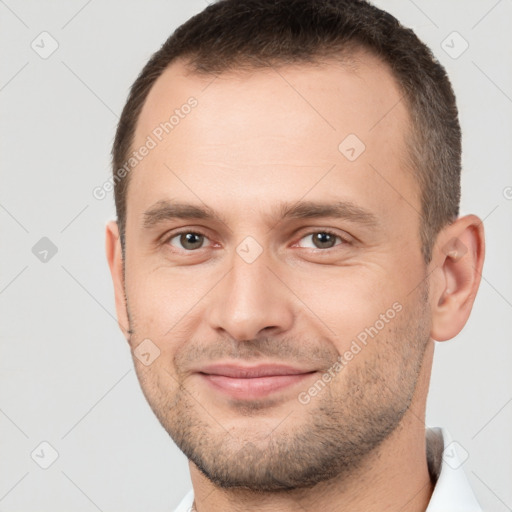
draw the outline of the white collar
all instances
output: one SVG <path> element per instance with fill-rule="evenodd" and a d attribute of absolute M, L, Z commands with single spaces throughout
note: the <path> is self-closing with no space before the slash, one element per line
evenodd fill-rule
<path fill-rule="evenodd" d="M 446 429 L 438 427 L 426 429 L 427 443 L 427 460 L 431 476 L 437 481 L 428 506 L 426 512 L 483 512 L 471 488 L 462 466 L 467 458 L 467 453 L 459 443 L 454 442 Z"/>
<path fill-rule="evenodd" d="M 446 429 L 438 427 L 426 428 L 427 454 L 427 462 L 431 477 L 436 484 L 428 506 L 425 512 L 483 512 L 472 490 L 462 467 L 467 457 L 467 453 L 460 453 L 460 458 L 457 450 L 463 451 L 462 445 L 453 441 Z M 190 490 L 182 500 L 174 512 L 191 512 L 194 497 L 193 490 Z"/>

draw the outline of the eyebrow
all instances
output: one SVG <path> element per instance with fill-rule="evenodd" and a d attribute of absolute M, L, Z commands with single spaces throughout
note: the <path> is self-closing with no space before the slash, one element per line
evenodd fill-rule
<path fill-rule="evenodd" d="M 187 203 L 176 202 L 169 200 L 160 200 L 143 213 L 143 225 L 144 229 L 149 229 L 167 220 L 180 219 L 200 219 L 215 220 L 224 223 L 226 222 L 210 208 L 206 206 L 198 206 Z"/>
<path fill-rule="evenodd" d="M 314 201 L 299 201 L 294 203 L 284 202 L 279 204 L 276 209 L 277 214 L 269 216 L 269 225 L 282 220 L 291 219 L 309 219 L 325 217 L 343 219 L 375 230 L 379 225 L 377 215 L 349 201 L 324 202 Z M 160 200 L 143 213 L 143 229 L 150 229 L 165 221 L 177 219 L 198 219 L 216 221 L 227 225 L 226 219 L 209 207 L 205 205 L 200 206 L 188 203 L 177 202 L 170 200 Z"/>

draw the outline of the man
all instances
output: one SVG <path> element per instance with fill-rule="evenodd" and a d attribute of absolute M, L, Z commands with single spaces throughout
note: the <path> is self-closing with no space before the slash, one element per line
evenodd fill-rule
<path fill-rule="evenodd" d="M 455 99 L 445 72 L 422 43 L 390 15 L 359 0 L 225 0 L 211 5 L 180 27 L 153 56 L 134 83 L 112 147 L 117 219 L 106 226 L 106 251 L 114 283 L 118 320 L 131 348 L 140 385 L 155 415 L 188 459 L 193 487 L 177 510 L 218 511 L 480 511 L 462 469 L 453 470 L 441 458 L 450 436 L 441 428 L 425 429 L 425 408 L 435 342 L 456 337 L 468 319 L 479 284 L 484 255 L 483 223 L 474 215 L 459 217 L 461 142 Z"/>

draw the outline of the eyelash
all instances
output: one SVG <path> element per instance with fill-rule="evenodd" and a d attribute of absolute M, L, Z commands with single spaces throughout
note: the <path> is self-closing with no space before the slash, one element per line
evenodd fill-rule
<path fill-rule="evenodd" d="M 321 252 L 329 252 L 330 249 L 334 250 L 336 246 L 342 245 L 346 245 L 350 244 L 350 240 L 329 229 L 317 229 L 303 234 L 296 243 L 306 237 L 319 233 L 327 234 L 339 239 L 342 243 L 336 244 L 332 247 L 321 249 L 323 248 L 306 248 L 308 249 Z M 183 231 L 176 232 L 164 238 L 162 243 L 170 245 L 170 240 L 184 234 L 193 234 L 202 236 L 208 240 L 208 235 L 200 230 L 181 230 Z M 180 249 L 188 253 L 193 253 L 205 248 L 207 247 L 202 247 L 192 250 Z M 171 246 L 173 249 L 177 249 L 175 247 Z"/>

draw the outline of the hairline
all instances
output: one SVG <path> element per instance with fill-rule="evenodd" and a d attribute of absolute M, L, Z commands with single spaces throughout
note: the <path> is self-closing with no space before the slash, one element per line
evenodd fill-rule
<path fill-rule="evenodd" d="M 243 55 L 234 58 L 217 73 L 213 70 L 204 70 L 194 64 L 197 53 L 187 53 L 175 55 L 153 80 L 145 93 L 143 101 L 138 105 L 138 111 L 133 120 L 133 129 L 129 146 L 123 156 L 124 161 L 135 146 L 135 140 L 143 111 L 151 92 L 160 78 L 168 71 L 171 66 L 182 63 L 185 70 L 185 76 L 209 77 L 219 76 L 242 75 L 275 68 L 318 66 L 340 64 L 351 72 L 356 73 L 358 68 L 358 55 L 369 56 L 377 60 L 384 67 L 395 84 L 405 105 L 406 121 L 402 134 L 403 147 L 400 153 L 401 170 L 407 175 L 411 174 L 420 203 L 419 222 L 419 230 L 421 249 L 426 263 L 430 260 L 431 244 L 426 240 L 429 228 L 425 214 L 425 201 L 426 185 L 421 177 L 424 171 L 418 157 L 421 151 L 419 146 L 423 137 L 421 122 L 415 121 L 413 114 L 416 108 L 410 98 L 410 94 L 401 82 L 400 78 L 386 58 L 380 55 L 376 49 L 362 41 L 351 39 L 334 48 L 320 48 L 314 53 L 305 58 L 301 57 L 291 60 L 278 58 L 273 60 L 263 59 L 258 63 L 253 62 L 250 58 Z M 123 260 L 125 252 L 125 237 L 128 206 L 128 193 L 132 172 L 125 176 L 126 182 L 123 188 L 124 216 L 121 237 Z"/>

